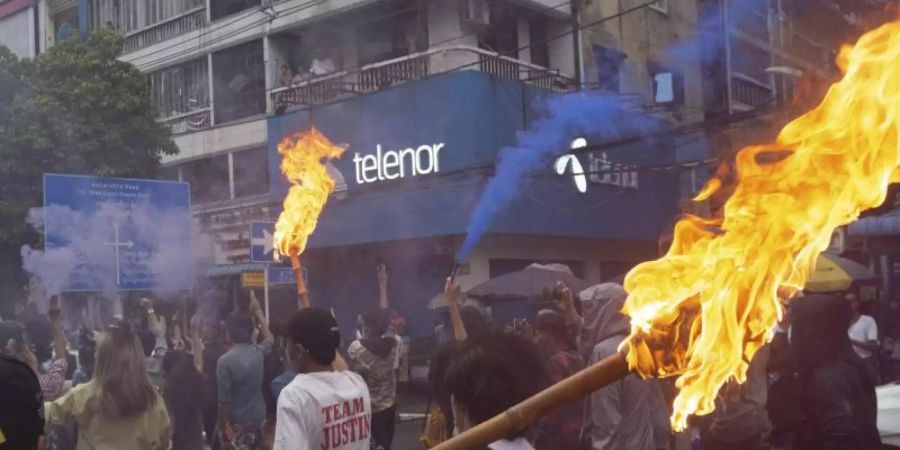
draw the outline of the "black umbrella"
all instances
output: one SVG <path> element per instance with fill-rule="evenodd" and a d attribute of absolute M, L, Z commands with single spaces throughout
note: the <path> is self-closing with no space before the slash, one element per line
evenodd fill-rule
<path fill-rule="evenodd" d="M 475 287 L 467 292 L 468 296 L 487 301 L 502 301 L 506 300 L 539 299 L 544 295 L 545 289 L 555 286 L 559 282 L 564 282 L 575 294 L 589 287 L 588 283 L 575 276 L 567 266 L 560 264 L 533 264 L 522 270 L 500 276 Z"/>

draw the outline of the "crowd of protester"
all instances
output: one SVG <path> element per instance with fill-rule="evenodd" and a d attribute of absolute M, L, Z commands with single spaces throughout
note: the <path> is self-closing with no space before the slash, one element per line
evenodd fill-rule
<path fill-rule="evenodd" d="M 333 311 L 309 306 L 308 293 L 302 293 L 298 311 L 274 334 L 255 295 L 221 319 L 196 313 L 187 321 L 186 307 L 167 315 L 156 311 L 151 299 L 141 299 L 136 317 L 78 329 L 72 357 L 60 317 L 59 299 L 51 298 L 45 322 L 29 309 L 21 320 L 0 323 L 0 449 L 103 450 L 109 449 L 212 450 L 303 449 L 391 450 L 398 416 L 398 383 L 404 346 L 389 313 L 386 267 L 378 266 L 378 305 L 359 315 L 356 339 L 344 346 Z M 702 450 L 825 449 L 869 450 L 881 448 L 876 422 L 876 369 L 871 359 L 878 345 L 871 318 L 861 314 L 860 302 L 853 296 L 815 295 L 792 300 L 773 340 L 748 361 L 746 382 L 729 381 L 721 388 L 713 413 L 691 418 L 690 426 Z M 458 286 L 448 279 L 445 291 L 447 321 L 435 329 L 436 344 L 430 357 L 427 388 L 429 401 L 421 433 L 420 448 L 429 448 L 492 417 L 588 366 L 616 353 L 632 327 L 621 311 L 627 294 L 619 283 L 603 283 L 576 294 L 561 284 L 549 289 L 553 301 L 523 326 L 507 329 L 494 324 L 484 310 L 466 303 Z M 671 379 L 644 379 L 631 374 L 544 417 L 531 426 L 488 446 L 494 450 L 652 450 L 677 448 L 668 420 L 676 387 Z"/>

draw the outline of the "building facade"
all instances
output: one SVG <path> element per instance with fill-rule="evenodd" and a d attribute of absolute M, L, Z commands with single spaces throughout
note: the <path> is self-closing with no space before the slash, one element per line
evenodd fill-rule
<path fill-rule="evenodd" d="M 36 55 L 39 49 L 38 26 L 38 5 L 31 0 L 7 0 L 0 3 L 0 44 L 9 48 L 12 53 L 21 58 L 30 58 Z"/>

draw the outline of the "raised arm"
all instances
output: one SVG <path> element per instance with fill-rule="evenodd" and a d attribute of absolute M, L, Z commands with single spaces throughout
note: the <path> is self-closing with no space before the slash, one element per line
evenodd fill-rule
<path fill-rule="evenodd" d="M 198 373 L 203 373 L 203 357 L 204 347 L 201 335 L 201 331 L 203 327 L 203 323 L 202 318 L 199 314 L 195 314 L 190 321 L 190 337 L 192 345 L 193 355 L 193 363 Z"/>
<path fill-rule="evenodd" d="M 300 310 L 311 307 L 311 301 L 305 280 L 303 278 L 303 273 L 301 261 L 299 255 L 293 253 L 291 255 L 292 265 L 296 280 L 298 293 L 298 309 Z"/>
<path fill-rule="evenodd" d="M 461 342 L 467 340 L 467 333 L 463 322 L 461 316 L 458 302 L 461 289 L 460 289 L 459 285 L 454 284 L 452 278 L 447 278 L 445 285 L 444 292 L 445 300 L 446 300 L 453 330 L 454 338 L 457 342 Z"/>
<path fill-rule="evenodd" d="M 563 315 L 566 319 L 567 323 L 572 324 L 579 323 L 581 317 L 575 306 L 575 296 L 571 289 L 564 282 L 557 282 L 556 289 L 560 296 L 556 299 L 557 305 Z"/>
<path fill-rule="evenodd" d="M 60 321 L 61 309 L 59 303 L 58 297 L 54 295 L 49 299 L 48 315 L 50 319 L 52 334 L 55 359 L 60 360 L 67 360 L 67 345 L 65 335 Z"/>
<path fill-rule="evenodd" d="M 249 311 L 254 318 L 255 318 L 264 342 L 274 342 L 274 337 L 269 327 L 268 321 L 264 314 L 256 296 L 251 291 L 251 299 L 249 307 Z"/>
<path fill-rule="evenodd" d="M 387 289 L 388 277 L 386 267 L 386 265 L 382 263 L 377 266 L 377 272 L 379 292 L 379 309 L 387 310 L 389 306 Z"/>

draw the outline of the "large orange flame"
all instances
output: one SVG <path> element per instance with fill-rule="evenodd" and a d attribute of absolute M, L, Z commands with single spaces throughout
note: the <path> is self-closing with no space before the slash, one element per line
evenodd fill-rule
<path fill-rule="evenodd" d="M 673 427 L 684 429 L 688 415 L 711 413 L 718 390 L 729 379 L 745 382 L 748 363 L 757 350 L 772 337 L 772 330 L 782 316 L 780 301 L 791 299 L 803 287 L 821 251 L 827 248 L 834 229 L 855 220 L 862 211 L 882 203 L 900 161 L 900 21 L 866 33 L 855 46 L 843 48 L 837 60 L 845 76 L 832 85 L 820 105 L 782 128 L 775 144 L 744 148 L 736 158 L 738 184 L 725 205 L 723 217 L 715 221 L 686 216 L 675 227 L 672 246 L 663 258 L 636 266 L 624 280 L 629 295 L 623 311 L 632 318 L 632 333 L 624 343 L 630 368 L 643 376 L 678 376 L 676 384 L 680 391 L 674 403 Z M 722 184 L 714 179 L 698 197 L 706 198 Z"/>
<path fill-rule="evenodd" d="M 305 250 L 309 236 L 315 230 L 319 216 L 328 198 L 335 186 L 335 182 L 327 172 L 323 159 L 339 158 L 345 149 L 331 143 L 326 137 L 314 127 L 308 131 L 287 137 L 278 144 L 278 151 L 282 156 L 281 171 L 292 185 L 283 203 L 283 210 L 276 223 L 273 238 L 275 259 L 279 260 L 282 255 L 299 255 Z"/>

